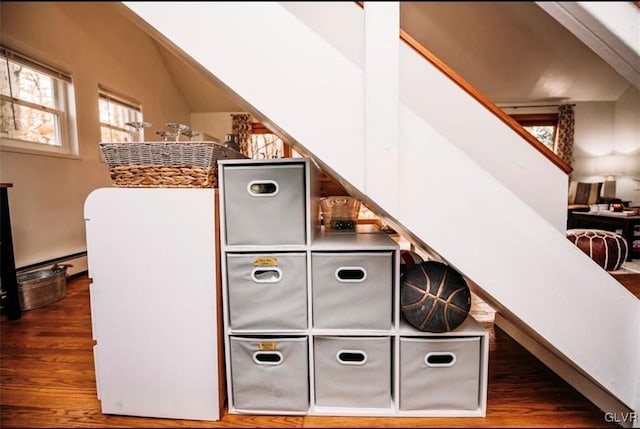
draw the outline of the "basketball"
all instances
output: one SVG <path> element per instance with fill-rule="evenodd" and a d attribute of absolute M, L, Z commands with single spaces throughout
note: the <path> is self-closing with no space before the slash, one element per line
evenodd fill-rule
<path fill-rule="evenodd" d="M 400 251 L 400 276 L 403 276 L 407 269 L 414 267 L 417 263 L 423 262 L 423 258 L 415 252 L 408 250 L 404 249 Z"/>
<path fill-rule="evenodd" d="M 417 329 L 427 332 L 439 333 L 453 331 L 465 321 L 470 310 L 471 302 L 471 295 L 468 285 L 461 274 L 446 264 L 436 261 L 424 261 L 407 270 L 401 280 L 400 298 L 402 314 L 407 322 Z"/>

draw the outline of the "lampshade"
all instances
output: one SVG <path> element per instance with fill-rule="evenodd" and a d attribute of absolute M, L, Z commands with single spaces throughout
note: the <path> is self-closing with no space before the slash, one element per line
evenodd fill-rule
<path fill-rule="evenodd" d="M 596 159 L 596 167 L 595 165 L 596 174 L 606 176 L 603 186 L 602 195 L 605 197 L 616 198 L 616 185 L 615 176 L 620 176 L 624 174 L 625 168 L 625 157 L 621 155 L 605 155 Z"/>

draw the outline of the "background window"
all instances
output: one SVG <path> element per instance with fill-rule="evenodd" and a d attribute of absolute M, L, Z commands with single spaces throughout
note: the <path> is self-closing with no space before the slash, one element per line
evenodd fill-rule
<path fill-rule="evenodd" d="M 123 142 L 144 141 L 144 130 L 141 130 L 139 137 L 137 131 L 132 127 L 125 124 L 129 122 L 139 122 L 143 121 L 142 109 L 140 103 L 136 101 L 117 94 L 99 85 L 99 106 L 98 104 L 101 135 L 101 141 L 106 142 Z"/>
<path fill-rule="evenodd" d="M 522 127 L 535 137 L 552 151 L 554 150 L 556 130 L 558 122 L 558 114 L 550 113 L 546 114 L 525 114 L 511 115 Z"/>
<path fill-rule="evenodd" d="M 251 124 L 252 130 L 251 129 L 250 143 L 248 149 L 248 154 L 249 158 L 260 159 L 264 159 L 291 157 L 291 147 L 270 130 L 262 124 L 255 122 Z"/>
<path fill-rule="evenodd" d="M 71 76 L 0 45 L 0 137 L 10 140 L 12 146 L 63 152 L 70 152 L 70 136 L 69 131 L 72 127 L 69 114 L 70 102 L 73 98 Z"/>

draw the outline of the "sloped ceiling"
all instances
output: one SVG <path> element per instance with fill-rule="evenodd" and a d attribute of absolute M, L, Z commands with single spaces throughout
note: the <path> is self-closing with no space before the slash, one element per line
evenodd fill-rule
<path fill-rule="evenodd" d="M 473 86 L 498 105 L 523 105 L 528 104 L 591 101 L 614 101 L 623 93 L 630 83 L 546 12 L 533 2 L 401 2 L 401 27 Z M 223 112 L 244 110 L 234 101 L 235 95 L 205 74 L 158 44 L 158 48 L 181 93 L 193 112 Z"/>
<path fill-rule="evenodd" d="M 233 99 L 233 93 L 225 87 L 213 79 L 203 71 L 196 68 L 191 64 L 183 61 L 175 55 L 156 42 L 159 52 L 169 72 L 172 76 L 175 83 L 193 113 L 224 112 L 243 111 Z"/>
<path fill-rule="evenodd" d="M 615 101 L 630 84 L 594 52 L 534 2 L 401 2 L 401 27 L 470 83 L 496 103 L 579 101 Z"/>

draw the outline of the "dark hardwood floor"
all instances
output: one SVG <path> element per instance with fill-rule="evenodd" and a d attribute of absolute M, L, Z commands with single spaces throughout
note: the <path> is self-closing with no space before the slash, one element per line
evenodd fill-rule
<path fill-rule="evenodd" d="M 224 410 L 221 421 L 209 422 L 103 415 L 96 394 L 88 287 L 90 281 L 85 275 L 69 279 L 66 298 L 45 307 L 24 312 L 21 320 L 9 320 L 3 315 L 0 325 L 1 332 L 0 367 L 0 427 L 148 427 L 389 427 L 573 427 L 580 428 L 617 427 L 612 423 L 607 423 L 601 411 L 493 324 L 493 310 L 474 296 L 472 315 L 490 329 L 490 348 L 487 417 L 483 418 L 424 418 L 402 417 L 391 418 L 295 416 L 252 416 L 230 415 Z"/>

